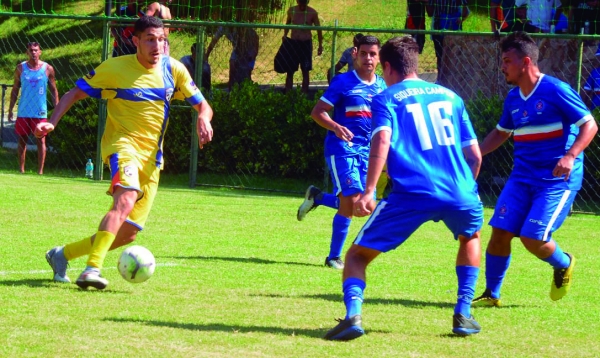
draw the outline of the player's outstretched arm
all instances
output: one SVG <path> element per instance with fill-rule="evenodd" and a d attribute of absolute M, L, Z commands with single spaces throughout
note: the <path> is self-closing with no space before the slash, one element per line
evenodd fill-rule
<path fill-rule="evenodd" d="M 598 129 L 595 119 L 590 119 L 579 127 L 579 133 L 570 149 L 565 154 L 558 162 L 553 170 L 553 175 L 557 177 L 565 175 L 565 182 L 569 178 L 575 159 L 585 148 L 587 148 L 596 135 Z"/>
<path fill-rule="evenodd" d="M 71 107 L 75 103 L 80 100 L 89 97 L 86 93 L 77 87 L 74 87 L 62 97 L 56 106 L 48 122 L 42 122 L 37 125 L 35 131 L 35 136 L 39 138 L 43 137 L 53 130 L 60 120 L 64 115 Z"/>
<path fill-rule="evenodd" d="M 482 155 L 478 144 L 474 144 L 463 148 L 463 152 L 465 156 L 466 161 L 470 168 L 473 174 L 474 179 L 477 179 L 480 171 L 482 160 Z"/>
<path fill-rule="evenodd" d="M 213 135 L 213 130 L 211 122 L 213 115 L 213 110 L 205 99 L 203 101 L 193 106 L 198 113 L 197 122 L 196 128 L 199 142 L 200 149 L 202 149 L 204 145 L 212 141 Z"/>
<path fill-rule="evenodd" d="M 370 215 L 375 208 L 374 191 L 375 193 L 377 183 L 387 160 L 387 155 L 389 151 L 391 133 L 385 130 L 379 130 L 373 137 L 371 141 L 371 145 L 369 157 L 366 186 L 364 193 L 360 196 L 358 201 L 354 205 L 354 215 L 360 217 Z"/>
<path fill-rule="evenodd" d="M 499 147 L 510 137 L 511 133 L 498 130 L 499 129 L 495 128 L 487 135 L 483 141 L 479 146 L 481 153 L 481 155 L 485 155 L 495 150 Z"/>

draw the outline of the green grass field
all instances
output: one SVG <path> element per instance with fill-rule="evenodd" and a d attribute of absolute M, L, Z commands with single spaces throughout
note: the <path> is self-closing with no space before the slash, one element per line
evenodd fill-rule
<path fill-rule="evenodd" d="M 329 342 L 320 338 L 345 311 L 342 301 L 340 272 L 321 266 L 328 249 L 332 211 L 322 207 L 313 212 L 302 222 L 296 222 L 295 211 L 302 198 L 232 190 L 193 190 L 172 184 L 161 187 L 145 231 L 139 235 L 137 243 L 150 249 L 158 260 L 155 276 L 143 284 L 133 285 L 121 279 L 115 267 L 120 250 L 109 253 L 103 273 L 111 283 L 105 292 L 79 290 L 77 286 L 50 282 L 52 274 L 44 258 L 46 249 L 91 235 L 112 201 L 104 193 L 109 182 L 93 182 L 81 179 L 59 179 L 34 175 L 0 174 L 0 357 L 54 356 L 257 357 L 558 357 L 596 357 L 600 355 L 600 327 L 597 298 L 600 294 L 599 217 L 582 215 L 571 217 L 555 236 L 563 248 L 578 258 L 572 292 L 561 301 L 552 302 L 548 296 L 552 270 L 515 243 L 513 261 L 503 290 L 503 308 L 478 308 L 472 311 L 484 330 L 474 337 L 460 338 L 451 335 L 451 316 L 456 293 L 454 262 L 457 246 L 442 224 L 427 224 L 401 248 L 378 258 L 370 268 L 363 313 L 367 335 L 349 343 Z M 84 258 L 72 261 L 68 274 L 75 279 L 85 264 Z M 350 238 L 354 236 L 365 219 L 358 219 L 352 224 Z M 486 225 L 483 232 L 484 247 L 491 232 Z M 479 278 L 477 294 L 485 287 L 483 275 Z"/>

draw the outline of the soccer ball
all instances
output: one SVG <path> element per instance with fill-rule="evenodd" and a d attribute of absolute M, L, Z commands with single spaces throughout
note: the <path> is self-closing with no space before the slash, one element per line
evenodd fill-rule
<path fill-rule="evenodd" d="M 155 259 L 152 253 L 144 247 L 138 245 L 134 245 L 124 250 L 118 261 L 118 269 L 122 277 L 127 281 L 133 283 L 140 283 L 145 281 L 151 277 L 155 269 Z"/>

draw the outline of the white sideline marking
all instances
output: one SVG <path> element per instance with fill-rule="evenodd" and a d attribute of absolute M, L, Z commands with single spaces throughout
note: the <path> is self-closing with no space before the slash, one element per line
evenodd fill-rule
<path fill-rule="evenodd" d="M 39 270 L 17 271 L 0 271 L 0 276 L 23 275 L 47 274 L 53 273 L 53 271 L 48 269 L 49 270 Z M 159 267 L 171 267 L 180 266 L 180 264 L 167 262 L 168 263 L 157 263 L 156 266 Z M 106 267 L 101 270 L 113 270 L 117 269 L 117 267 Z M 80 269 L 74 268 L 70 268 L 66 271 L 76 271 Z"/>

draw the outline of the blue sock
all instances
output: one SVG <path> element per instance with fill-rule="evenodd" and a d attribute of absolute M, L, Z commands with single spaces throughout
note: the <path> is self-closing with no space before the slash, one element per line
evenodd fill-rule
<path fill-rule="evenodd" d="M 455 314 L 459 313 L 470 319 L 471 315 L 470 312 L 471 302 L 474 298 L 476 282 L 479 274 L 479 268 L 472 266 L 456 266 L 456 272 L 458 280 L 458 284 L 457 303 L 454 310 Z"/>
<path fill-rule="evenodd" d="M 346 319 L 357 314 L 361 314 L 363 299 L 363 294 L 366 287 L 366 283 L 362 280 L 354 277 L 350 277 L 343 282 L 343 286 L 344 302 L 347 310 Z"/>
<path fill-rule="evenodd" d="M 331 259 L 341 257 L 342 250 L 348 233 L 351 220 L 350 218 L 347 218 L 336 213 L 333 219 L 332 230 L 332 237 L 330 246 L 330 250 L 329 254 L 328 259 Z"/>
<path fill-rule="evenodd" d="M 557 243 L 556 242 L 556 246 L 555 250 L 552 255 L 551 254 L 548 258 L 542 259 L 542 260 L 550 264 L 553 268 L 557 269 L 566 268 L 570 265 L 570 257 L 564 253 Z"/>
<path fill-rule="evenodd" d="M 335 195 L 327 193 L 325 193 L 317 196 L 313 199 L 316 205 L 321 205 L 335 209 L 339 209 L 339 198 Z"/>
<path fill-rule="evenodd" d="M 502 284 L 504 278 L 509 267 L 511 259 L 511 255 L 507 256 L 498 256 L 490 254 L 486 252 L 486 289 L 489 289 L 491 292 L 491 296 L 496 299 L 500 298 L 500 291 Z"/>

